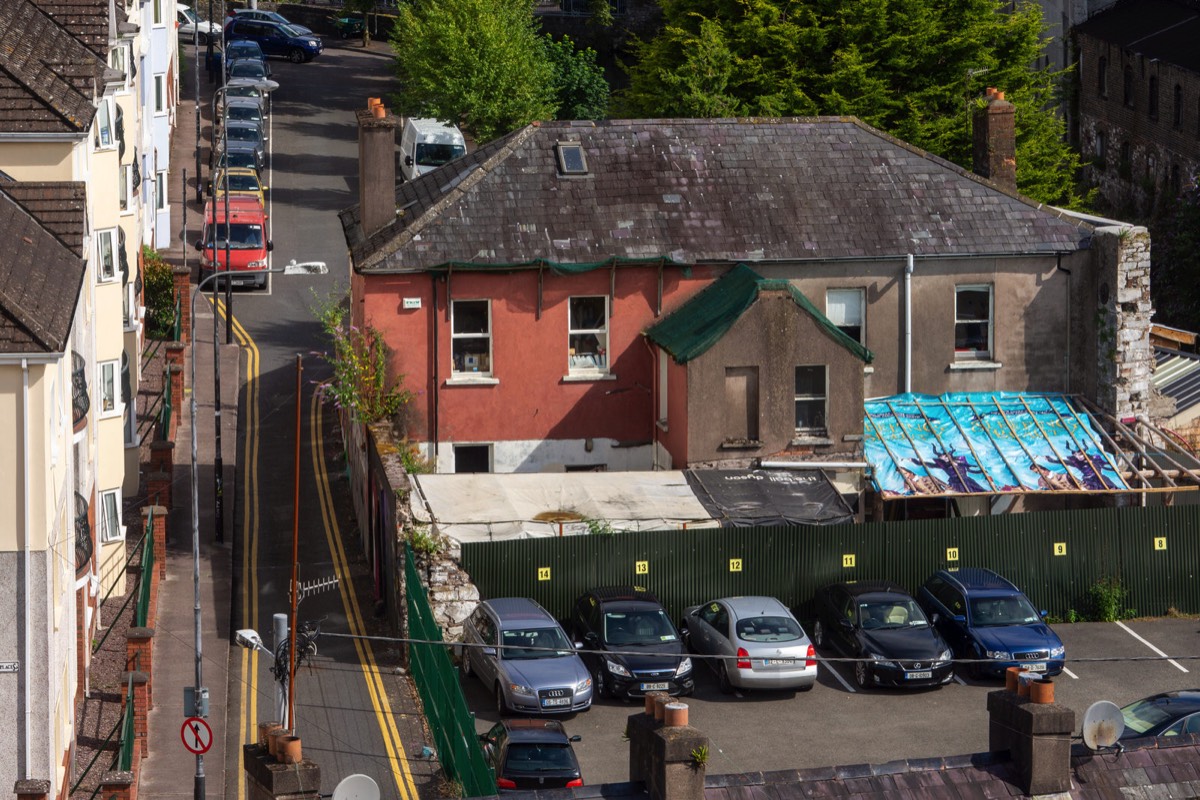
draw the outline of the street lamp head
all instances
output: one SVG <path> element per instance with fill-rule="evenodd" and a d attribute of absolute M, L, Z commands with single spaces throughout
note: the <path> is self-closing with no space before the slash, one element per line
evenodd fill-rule
<path fill-rule="evenodd" d="M 235 637 L 236 641 L 241 647 L 252 650 L 259 649 L 265 649 L 258 633 L 252 629 L 242 629 L 235 632 Z"/>
<path fill-rule="evenodd" d="M 264 78 L 259 79 L 249 78 L 231 78 L 225 86 L 221 87 L 220 91 L 230 88 L 241 87 L 251 87 L 267 93 L 272 92 L 280 86 L 279 82 Z"/>
<path fill-rule="evenodd" d="M 297 263 L 295 259 L 291 259 L 289 263 L 283 267 L 283 272 L 288 275 L 305 274 L 328 274 L 328 269 L 325 263 L 317 261 L 309 262 Z"/>

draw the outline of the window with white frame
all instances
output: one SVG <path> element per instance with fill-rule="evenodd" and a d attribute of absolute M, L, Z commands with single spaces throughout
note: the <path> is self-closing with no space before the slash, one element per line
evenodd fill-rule
<path fill-rule="evenodd" d="M 120 489 L 101 491 L 99 499 L 99 510 L 98 517 L 100 542 L 105 543 L 119 541 L 124 539 L 124 531 L 121 521 L 121 510 Z"/>
<path fill-rule="evenodd" d="M 166 109 L 166 98 L 165 75 L 159 74 L 155 74 L 153 78 L 154 84 L 154 111 L 158 114 L 165 113 Z"/>
<path fill-rule="evenodd" d="M 114 46 L 110 51 L 109 63 L 112 68 L 124 74 L 124 88 L 128 87 L 129 80 L 128 63 L 128 55 L 129 51 L 126 45 L 122 43 Z"/>
<path fill-rule="evenodd" d="M 825 434 L 827 430 L 827 370 L 825 365 L 804 365 L 795 367 L 795 429 L 797 433 L 812 434 Z"/>
<path fill-rule="evenodd" d="M 991 359 L 993 350 L 993 332 L 992 328 L 993 298 L 992 287 L 988 285 L 962 285 L 955 288 L 955 353 L 957 358 L 976 359 Z"/>
<path fill-rule="evenodd" d="M 845 334 L 861 344 L 865 344 L 865 293 L 863 289 L 831 289 L 826 292 L 826 317 Z"/>
<path fill-rule="evenodd" d="M 569 297 L 568 365 L 570 373 L 608 373 L 608 296 Z"/>
<path fill-rule="evenodd" d="M 153 0 L 153 25 L 161 25 L 164 23 L 163 14 L 163 0 Z"/>
<path fill-rule="evenodd" d="M 115 229 L 104 229 L 96 232 L 97 254 L 97 277 L 99 281 L 106 282 L 116 280 L 116 236 Z"/>
<path fill-rule="evenodd" d="M 492 371 L 491 348 L 490 302 L 486 300 L 457 300 L 452 302 L 451 323 L 453 372 L 457 374 L 467 374 L 475 376 L 490 376 Z"/>
<path fill-rule="evenodd" d="M 122 404 L 119 367 L 119 361 L 104 361 L 98 364 L 99 378 L 98 384 L 100 393 L 100 406 L 99 410 L 101 416 L 111 416 L 122 412 Z"/>
<path fill-rule="evenodd" d="M 95 142 L 98 149 L 110 148 L 114 146 L 115 142 L 113 127 L 113 116 L 110 98 L 104 97 L 98 103 L 95 121 Z"/>
<path fill-rule="evenodd" d="M 160 211 L 165 209 L 167 205 L 166 178 L 167 173 L 164 171 L 158 171 L 155 176 L 155 209 Z"/>

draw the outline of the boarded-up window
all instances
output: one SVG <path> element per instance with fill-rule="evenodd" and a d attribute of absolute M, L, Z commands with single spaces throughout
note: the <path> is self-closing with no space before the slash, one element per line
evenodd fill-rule
<path fill-rule="evenodd" d="M 727 440 L 739 440 L 756 441 L 759 437 L 759 384 L 757 367 L 730 367 L 725 370 L 725 398 L 726 420 L 725 436 Z"/>
<path fill-rule="evenodd" d="M 832 289 L 827 291 L 826 298 L 826 315 L 831 322 L 851 338 L 860 343 L 866 343 L 863 336 L 864 304 L 864 291 L 860 289 Z"/>

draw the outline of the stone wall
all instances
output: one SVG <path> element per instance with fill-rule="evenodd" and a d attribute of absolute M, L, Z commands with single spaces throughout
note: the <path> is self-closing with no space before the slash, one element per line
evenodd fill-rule
<path fill-rule="evenodd" d="M 1120 418 L 1149 414 L 1151 401 L 1151 378 L 1154 360 L 1149 334 L 1153 311 L 1150 295 L 1150 236 L 1144 227 L 1111 226 L 1097 229 L 1092 243 L 1097 257 L 1098 293 L 1096 352 L 1098 378 L 1095 399 L 1106 412 Z"/>
<path fill-rule="evenodd" d="M 446 537 L 439 537 L 437 553 L 416 553 L 417 566 L 425 587 L 435 620 L 442 630 L 444 639 L 448 641 L 458 641 L 462 638 L 463 623 L 480 602 L 480 593 L 471 580 L 470 575 L 459 566 L 461 548 L 457 542 Z"/>

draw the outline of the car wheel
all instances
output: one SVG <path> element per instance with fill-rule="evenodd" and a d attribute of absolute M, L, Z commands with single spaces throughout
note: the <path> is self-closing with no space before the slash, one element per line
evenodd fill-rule
<path fill-rule="evenodd" d="M 305 53 L 299 48 L 292 48 L 289 52 L 288 56 L 290 61 L 296 64 L 303 63 L 305 59 Z"/>
<path fill-rule="evenodd" d="M 496 709 L 498 714 L 502 716 L 509 713 L 509 709 L 504 697 L 503 691 L 501 686 L 497 683 L 495 691 L 496 693 Z"/>
<path fill-rule="evenodd" d="M 814 687 L 815 683 L 810 683 L 799 687 L 799 692 L 807 692 L 811 691 Z"/>
<path fill-rule="evenodd" d="M 854 670 L 855 680 L 859 688 L 864 689 L 868 687 L 869 678 L 867 665 L 865 661 L 856 661 Z"/>
<path fill-rule="evenodd" d="M 717 680 L 719 690 L 724 694 L 733 694 L 734 688 L 730 680 L 726 664 L 723 660 L 719 664 L 717 671 Z"/>
<path fill-rule="evenodd" d="M 197 33 L 197 41 L 199 46 L 206 46 L 208 41 L 207 35 L 203 33 Z"/>
<path fill-rule="evenodd" d="M 608 686 L 603 667 L 598 667 L 593 674 L 594 697 L 607 699 L 611 696 L 611 692 Z"/>
<path fill-rule="evenodd" d="M 813 641 L 815 648 L 824 650 L 826 643 L 823 624 L 819 619 L 814 623 L 813 630 Z"/>
<path fill-rule="evenodd" d="M 261 275 L 256 277 L 255 286 L 258 289 L 265 289 L 267 284 L 267 275 Z"/>
<path fill-rule="evenodd" d="M 472 672 L 469 657 L 469 649 L 464 646 L 462 651 L 460 665 L 460 672 L 464 680 L 470 679 Z"/>

